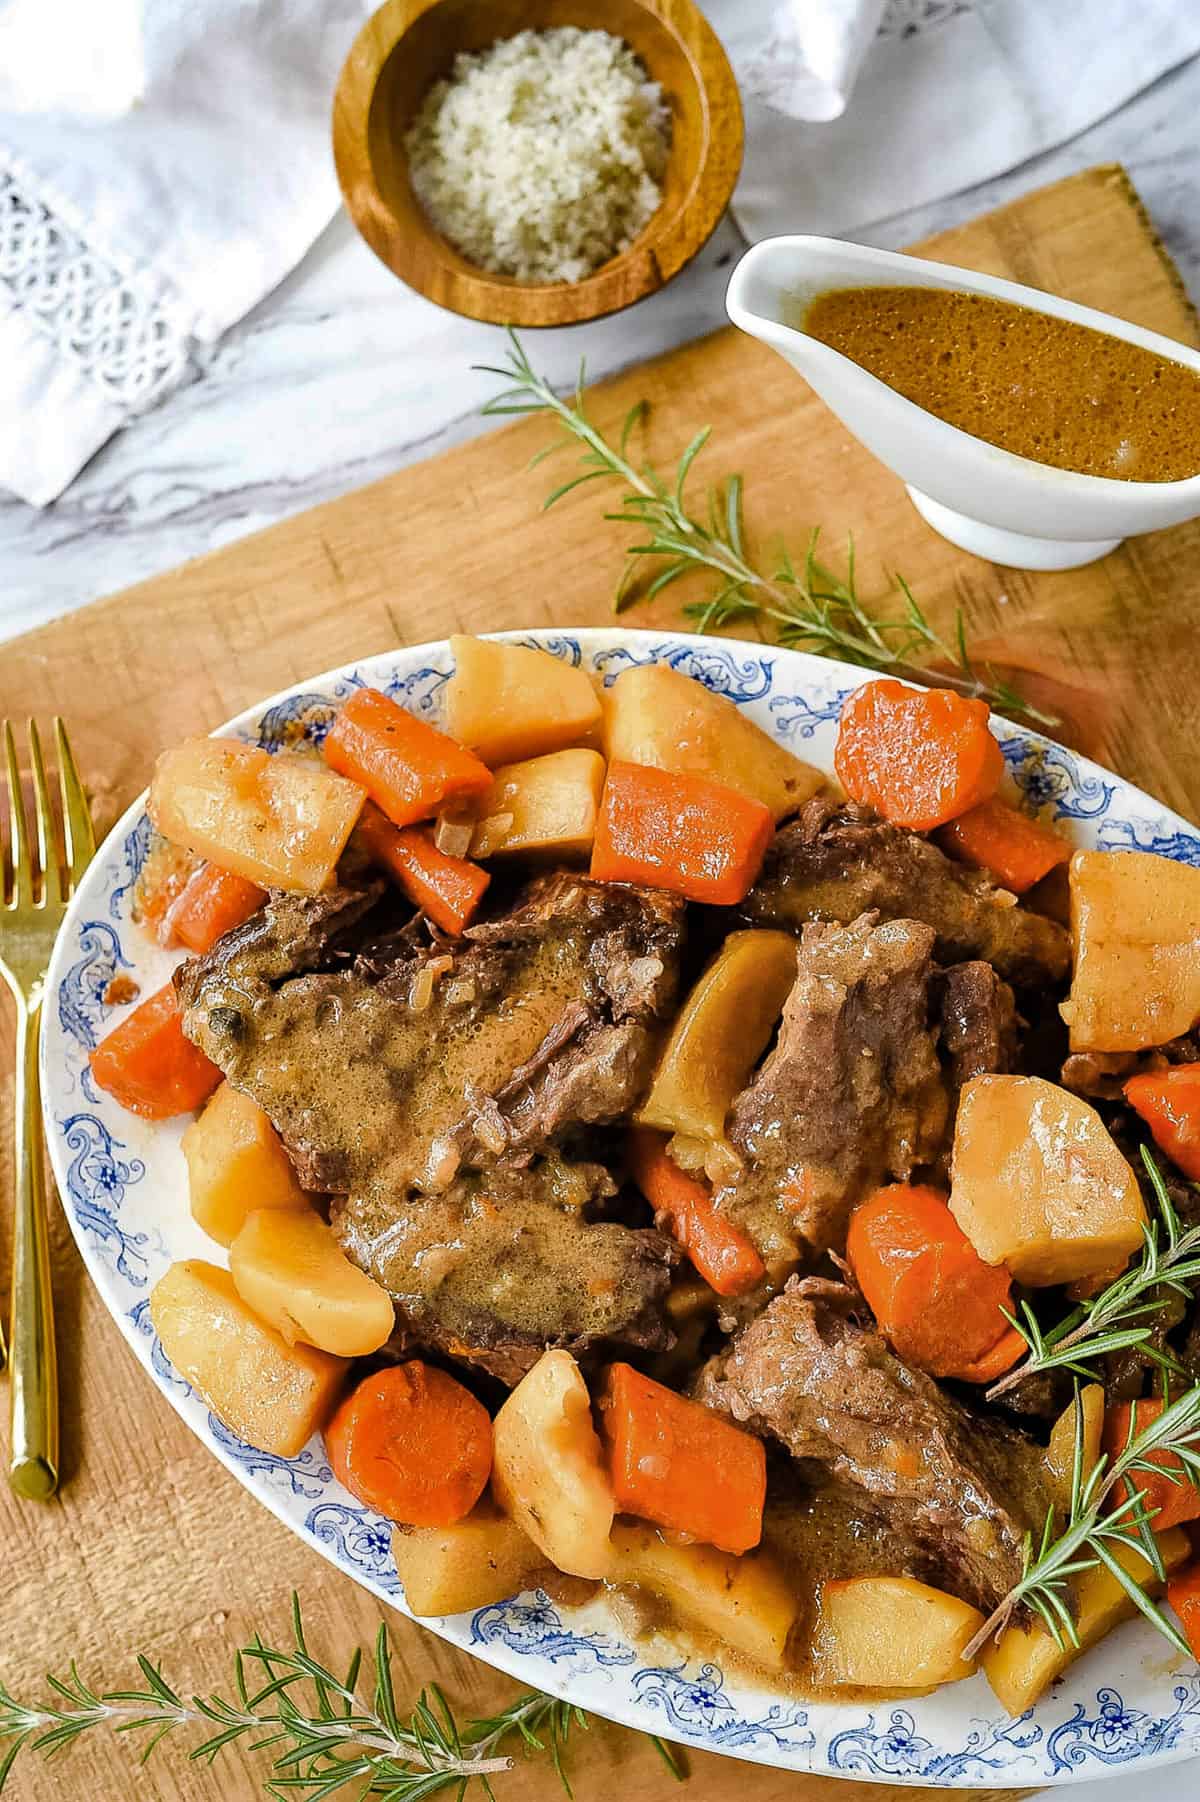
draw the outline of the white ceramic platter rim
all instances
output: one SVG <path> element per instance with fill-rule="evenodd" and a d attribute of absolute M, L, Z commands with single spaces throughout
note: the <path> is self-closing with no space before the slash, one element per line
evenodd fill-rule
<path fill-rule="evenodd" d="M 630 1644 L 603 1599 L 571 1611 L 533 1594 L 422 1625 L 525 1683 L 640 1730 L 779 1768 L 942 1787 L 1032 1787 L 1157 1766 L 1200 1753 L 1200 1675 L 1141 1622 L 1120 1628 L 1018 1722 L 1005 1717 L 981 1676 L 919 1698 L 876 1703 L 818 1704 L 769 1691 L 663 1640 Z M 178 957 L 155 948 L 130 921 L 132 885 L 149 837 L 142 795 L 109 833 L 68 912 L 48 974 L 43 1020 L 41 1073 L 47 1137 L 60 1194 L 89 1273 L 136 1356 L 191 1429 L 275 1516 L 385 1603 L 407 1613 L 390 1557 L 388 1524 L 356 1503 L 332 1478 L 319 1440 L 290 1462 L 256 1452 L 233 1437 L 169 1367 L 148 1319 L 148 1290 L 169 1262 L 182 1257 L 224 1258 L 188 1215 L 179 1121 L 157 1126 L 133 1118 L 89 1084 L 87 1050 L 126 1011 L 102 1003 L 107 983 L 119 972 L 133 975 L 144 996 L 165 981 Z M 615 627 L 563 632 L 511 632 L 496 637 L 533 644 L 611 681 L 633 663 L 666 662 L 738 702 L 781 742 L 828 771 L 842 698 L 866 676 L 854 667 L 775 647 Z M 1200 832 L 1133 786 L 1035 733 L 996 720 L 993 727 L 1027 808 L 1060 823 L 1081 845 L 1150 850 L 1200 865 Z M 422 717 L 437 721 L 452 660 L 445 641 L 386 652 L 297 685 L 238 716 L 220 734 L 276 746 L 303 726 L 318 738 L 336 703 L 362 683 L 384 688 Z"/>

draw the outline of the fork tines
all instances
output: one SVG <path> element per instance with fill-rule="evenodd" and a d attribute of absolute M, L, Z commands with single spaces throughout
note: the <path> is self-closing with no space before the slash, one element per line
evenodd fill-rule
<path fill-rule="evenodd" d="M 34 800 L 33 831 L 31 836 L 21 785 L 13 724 L 6 718 L 1 727 L 8 795 L 10 886 L 0 881 L 0 899 L 11 912 L 44 907 L 59 908 L 73 891 L 93 852 L 93 836 L 89 810 L 63 720 L 56 716 L 53 721 L 58 771 L 58 793 L 61 821 L 61 841 L 55 823 L 40 736 L 34 719 L 26 722 Z"/>

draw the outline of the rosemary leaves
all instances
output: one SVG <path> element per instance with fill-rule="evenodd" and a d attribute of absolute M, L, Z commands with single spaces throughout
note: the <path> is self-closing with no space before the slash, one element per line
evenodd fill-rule
<path fill-rule="evenodd" d="M 217 1695 L 184 1697 L 145 1654 L 138 1657 L 143 1687 L 99 1693 L 86 1683 L 73 1662 L 66 1678 L 48 1676 L 51 1698 L 35 1705 L 20 1701 L 0 1684 L 0 1790 L 24 1746 L 50 1757 L 98 1727 L 138 1736 L 141 1762 L 167 1737 L 190 1729 L 207 1735 L 189 1748 L 188 1758 L 210 1766 L 230 1744 L 249 1740 L 252 1750 L 270 1754 L 264 1792 L 274 1798 L 313 1802 L 341 1793 L 381 1795 L 389 1802 L 417 1802 L 449 1791 L 459 1800 L 475 1786 L 491 1797 L 491 1780 L 513 1767 L 507 1747 L 517 1742 L 529 1753 L 549 1755 L 567 1797 L 571 1796 L 561 1757 L 571 1732 L 589 1726 L 586 1714 L 572 1703 L 535 1692 L 520 1695 L 497 1716 L 459 1724 L 444 1694 L 435 1685 L 423 1692 L 411 1712 L 400 1711 L 393 1686 L 392 1658 L 386 1626 L 381 1624 L 374 1648 L 372 1681 L 362 1682 L 362 1653 L 356 1650 L 343 1677 L 309 1653 L 298 1598 L 292 1595 L 293 1645 L 279 1650 L 268 1646 L 257 1636 L 234 1656 L 234 1699 Z M 655 1738 L 652 1742 L 676 1779 L 683 1773 L 671 1749 Z"/>

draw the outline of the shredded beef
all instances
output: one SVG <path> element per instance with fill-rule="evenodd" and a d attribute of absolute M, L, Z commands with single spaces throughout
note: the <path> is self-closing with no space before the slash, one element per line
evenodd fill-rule
<path fill-rule="evenodd" d="M 780 830 L 767 854 L 760 877 L 742 905 L 742 912 L 756 923 L 798 929 L 805 921 L 824 920 L 847 924 L 869 909 L 888 919 L 901 918 L 925 922 L 936 931 L 939 962 L 985 959 L 1009 982 L 1039 986 L 1063 981 L 1069 968 L 1069 936 L 1059 923 L 1025 909 L 983 874 L 949 860 L 932 841 L 888 823 L 863 806 L 822 796 L 808 802 L 797 819 Z"/>
<path fill-rule="evenodd" d="M 698 1398 L 761 1435 L 784 1445 L 793 1457 L 869 1494 L 939 1576 L 940 1586 L 989 1613 L 1021 1576 L 1024 1534 L 1041 1529 L 1046 1507 L 1038 1448 L 1012 1428 L 971 1415 L 929 1377 L 902 1364 L 873 1327 L 861 1298 L 846 1286 L 819 1278 L 794 1279 L 700 1376 Z"/>

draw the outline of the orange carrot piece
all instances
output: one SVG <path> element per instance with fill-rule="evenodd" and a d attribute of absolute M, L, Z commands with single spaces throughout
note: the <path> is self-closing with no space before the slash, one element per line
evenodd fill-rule
<path fill-rule="evenodd" d="M 1117 1505 L 1134 1491 L 1142 1490 L 1155 1533 L 1200 1518 L 1200 1489 L 1189 1478 L 1184 1466 L 1175 1454 L 1165 1451 L 1152 1453 L 1149 1461 L 1156 1470 L 1134 1472 L 1117 1486 L 1114 1496 Z M 1135 1403 L 1121 1402 L 1110 1404 L 1105 1413 L 1102 1447 L 1112 1461 L 1124 1449 L 1129 1435 L 1132 1415 L 1134 1437 L 1157 1418 L 1163 1411 L 1162 1398 L 1146 1398 Z M 1171 1475 L 1160 1473 L 1174 1472 L 1182 1481 L 1172 1481 Z"/>
<path fill-rule="evenodd" d="M 894 824 L 925 832 L 941 826 L 993 796 L 1005 770 L 1000 747 L 988 729 L 988 704 L 944 689 L 916 690 L 890 677 L 864 684 L 850 695 L 842 709 L 835 758 L 837 776 L 849 797 L 871 807 Z"/>
<path fill-rule="evenodd" d="M 197 955 L 205 953 L 226 933 L 250 918 L 266 901 L 266 891 L 245 878 L 211 863 L 204 863 L 192 876 L 170 912 L 169 921 L 172 938 Z"/>
<path fill-rule="evenodd" d="M 360 817 L 357 833 L 372 861 L 386 870 L 395 880 L 408 898 L 446 933 L 460 935 L 472 919 L 492 878 L 479 864 L 440 851 L 428 829 L 416 827 L 397 828 L 369 801 Z"/>
<path fill-rule="evenodd" d="M 633 1129 L 627 1143 L 628 1164 L 634 1181 L 702 1278 L 716 1293 L 726 1296 L 742 1294 L 763 1280 L 766 1274 L 763 1260 L 747 1235 L 714 1206 L 709 1188 L 680 1169 L 668 1155 L 665 1135 L 647 1128 Z"/>
<path fill-rule="evenodd" d="M 335 1476 L 357 1499 L 392 1520 L 407 1526 L 450 1526 L 470 1513 L 489 1480 L 492 1462 L 492 1423 L 485 1408 L 470 1391 L 443 1370 L 416 1359 L 368 1375 L 340 1404 L 325 1431 L 325 1444 Z"/>
<path fill-rule="evenodd" d="M 634 883 L 671 890 L 692 900 L 731 906 L 742 900 L 755 880 L 774 829 L 772 814 L 763 804 L 707 778 L 613 760 L 609 765 L 593 844 L 591 875 L 599 880 Z"/>
<path fill-rule="evenodd" d="M 405 826 L 433 817 L 444 803 L 482 795 L 492 787 L 492 776 L 485 763 L 443 733 L 412 715 L 378 691 L 367 688 L 357 690 L 342 706 L 322 745 L 325 759 L 334 770 L 360 784 L 395 826 Z"/>
<path fill-rule="evenodd" d="M 1155 1142 L 1188 1178 L 1200 1182 L 1200 1063 L 1192 1063 L 1134 1076 L 1124 1084 L 1124 1097 L 1148 1125 Z"/>
<path fill-rule="evenodd" d="M 1000 884 L 1015 894 L 1024 894 L 1057 866 L 1069 863 L 1073 847 L 1055 831 L 993 796 L 950 821 L 939 833 L 940 846 L 951 855 L 994 876 Z"/>
<path fill-rule="evenodd" d="M 1006 1373 L 1027 1353 L 1029 1348 L 1025 1339 L 1015 1328 L 1009 1327 L 996 1342 L 993 1347 L 971 1363 L 963 1366 L 952 1373 L 958 1380 L 978 1384 L 990 1384 Z"/>
<path fill-rule="evenodd" d="M 878 1190 L 852 1214 L 846 1252 L 857 1282 L 882 1331 L 903 1359 L 937 1376 L 955 1376 L 971 1370 L 1009 1330 L 1000 1308 L 1011 1304 L 1011 1278 L 1005 1268 L 984 1263 L 950 1212 L 945 1198 L 932 1187 L 899 1183 Z"/>
<path fill-rule="evenodd" d="M 1194 1657 L 1200 1662 L 1200 1559 L 1171 1575 L 1168 1581 L 1166 1593 L 1168 1602 L 1178 1617 Z"/>
<path fill-rule="evenodd" d="M 90 1054 L 89 1063 L 94 1082 L 130 1111 L 149 1119 L 163 1119 L 196 1109 L 221 1082 L 221 1072 L 184 1034 L 174 985 L 169 981 L 108 1034 Z"/>
<path fill-rule="evenodd" d="M 743 1429 L 645 1376 L 624 1362 L 610 1366 L 600 1404 L 600 1423 L 618 1512 L 629 1513 L 736 1555 L 756 1546 L 761 1538 L 767 1464 L 762 1443 Z"/>

